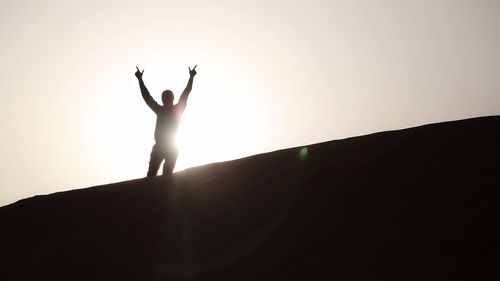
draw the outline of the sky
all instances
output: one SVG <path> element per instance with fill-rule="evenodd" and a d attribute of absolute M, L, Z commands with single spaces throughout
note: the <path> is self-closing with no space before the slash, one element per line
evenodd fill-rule
<path fill-rule="evenodd" d="M 500 113 L 500 1 L 492 0 L 251 0 L 172 1 L 82 0 L 0 0 L 0 96 L 0 154 L 0 206 L 31 196 L 145 177 L 153 139 L 155 116 L 143 102 L 134 73 L 136 65 L 144 70 L 144 80 L 153 97 L 159 102 L 162 90 L 171 89 L 178 98 L 189 78 L 188 67 L 198 66 L 194 84 L 177 138 L 179 153 L 176 171 L 207 163 L 224 161 L 270 151 L 381 131 L 405 128 L 424 124 Z"/>

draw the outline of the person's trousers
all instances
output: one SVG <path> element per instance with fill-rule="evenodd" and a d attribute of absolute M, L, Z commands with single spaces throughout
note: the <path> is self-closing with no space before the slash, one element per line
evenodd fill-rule
<path fill-rule="evenodd" d="M 178 152 L 174 147 L 170 147 L 167 145 L 155 143 L 152 149 L 150 156 L 149 166 L 147 174 L 147 177 L 152 177 L 156 175 L 162 162 L 165 161 L 163 165 L 163 176 L 171 175 L 175 165 L 178 156 Z"/>

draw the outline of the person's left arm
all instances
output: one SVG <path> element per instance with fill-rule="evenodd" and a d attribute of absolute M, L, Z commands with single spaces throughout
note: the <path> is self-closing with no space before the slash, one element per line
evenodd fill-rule
<path fill-rule="evenodd" d="M 194 65 L 196 66 L 192 69 L 188 67 L 190 76 L 189 80 L 186 87 L 183 92 L 179 100 L 178 105 L 181 108 L 182 112 L 185 108 L 187 104 L 187 100 L 190 93 L 192 89 L 193 81 L 194 77 L 197 73 L 195 69 L 196 69 L 197 65 Z"/>

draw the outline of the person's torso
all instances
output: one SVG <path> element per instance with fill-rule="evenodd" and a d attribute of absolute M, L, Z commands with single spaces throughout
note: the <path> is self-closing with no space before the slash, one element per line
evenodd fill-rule
<path fill-rule="evenodd" d="M 180 115 L 177 109 L 177 106 L 170 107 L 163 107 L 156 113 L 157 117 L 155 131 L 155 140 L 158 142 L 168 142 L 166 143 L 174 142 L 175 135 L 179 124 L 180 119 Z"/>

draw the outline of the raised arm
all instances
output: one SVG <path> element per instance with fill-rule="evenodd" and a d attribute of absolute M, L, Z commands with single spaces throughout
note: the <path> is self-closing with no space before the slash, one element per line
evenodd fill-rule
<path fill-rule="evenodd" d="M 196 66 L 192 69 L 188 67 L 190 76 L 189 80 L 186 87 L 183 92 L 179 100 L 178 105 L 181 109 L 182 110 L 184 110 L 187 104 L 187 100 L 190 93 L 192 89 L 194 75 L 195 76 L 197 73 L 195 69 L 196 69 L 197 65 L 194 65 Z"/>
<path fill-rule="evenodd" d="M 144 70 L 141 72 L 136 65 L 137 72 L 136 70 L 135 75 L 136 76 L 139 82 L 141 92 L 142 96 L 146 103 L 155 113 L 159 110 L 161 106 L 153 99 L 146 87 L 144 83 L 142 78 L 144 71 Z"/>

